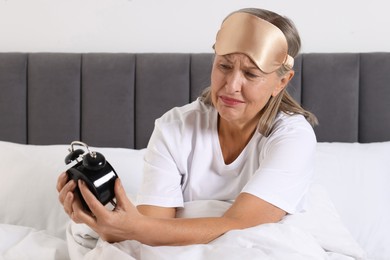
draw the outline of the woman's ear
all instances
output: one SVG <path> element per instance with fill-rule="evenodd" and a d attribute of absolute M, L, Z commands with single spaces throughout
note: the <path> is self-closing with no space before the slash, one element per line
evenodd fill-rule
<path fill-rule="evenodd" d="M 290 70 L 282 76 L 279 80 L 278 84 L 275 88 L 272 94 L 273 97 L 277 96 L 282 90 L 286 88 L 288 84 L 293 77 L 295 73 L 293 70 Z"/>

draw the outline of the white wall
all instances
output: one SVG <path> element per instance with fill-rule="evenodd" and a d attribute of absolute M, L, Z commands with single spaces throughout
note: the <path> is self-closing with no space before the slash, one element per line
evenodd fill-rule
<path fill-rule="evenodd" d="M 272 10 L 292 18 L 301 34 L 303 44 L 301 52 L 355 52 L 390 51 L 389 4 L 387 0 L 356 1 L 350 0 L 329 0 L 325 1 L 305 0 L 299 1 L 265 0 L 110 0 L 0 0 L 0 52 L 14 51 L 19 52 L 47 52 L 51 51 L 66 52 L 210 52 L 217 31 L 223 18 L 230 12 L 243 7 L 260 7 Z"/>

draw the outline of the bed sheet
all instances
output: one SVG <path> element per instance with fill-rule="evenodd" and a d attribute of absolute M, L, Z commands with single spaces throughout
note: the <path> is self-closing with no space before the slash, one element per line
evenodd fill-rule
<path fill-rule="evenodd" d="M 0 224 L 0 259 L 6 260 L 21 259 L 60 260 L 69 259 L 68 250 L 66 241 L 57 237 L 50 235 L 46 232 L 41 230 L 37 230 L 30 227 L 21 226 L 5 224 Z"/>
<path fill-rule="evenodd" d="M 363 251 L 353 239 L 345 228 L 338 222 L 338 218 L 330 204 L 324 209 L 324 202 L 320 208 L 315 208 L 301 215 L 297 214 L 285 217 L 280 223 L 265 224 L 242 230 L 233 230 L 207 244 L 183 246 L 164 246 L 154 247 L 142 244 L 136 241 L 125 241 L 117 243 L 108 243 L 99 239 L 97 234 L 84 225 L 77 224 L 72 222 L 68 227 L 67 232 L 69 252 L 72 259 L 128 259 L 132 260 L 177 259 L 195 260 L 202 259 L 235 259 L 239 257 L 243 259 L 271 259 L 275 260 L 282 259 L 298 260 L 311 259 L 326 259 L 337 260 L 366 259 Z M 178 217 L 206 217 L 221 216 L 231 204 L 230 202 L 208 200 L 210 201 L 195 201 L 186 203 L 184 209 L 178 212 Z M 321 190 L 316 190 L 317 199 L 311 202 L 311 206 L 318 202 L 318 195 Z M 317 216 L 322 213 L 323 218 Z"/>

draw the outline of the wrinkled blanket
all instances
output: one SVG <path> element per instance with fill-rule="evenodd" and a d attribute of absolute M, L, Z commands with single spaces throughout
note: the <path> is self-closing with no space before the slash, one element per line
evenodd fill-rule
<path fill-rule="evenodd" d="M 316 216 L 312 213 L 308 216 L 303 214 L 301 218 L 296 215 L 286 218 L 279 223 L 265 224 L 242 230 L 233 230 L 207 244 L 183 246 L 164 246 L 154 247 L 142 244 L 137 241 L 125 241 L 118 243 L 108 243 L 99 239 L 96 234 L 84 225 L 72 223 L 67 230 L 69 253 L 72 259 L 140 259 L 145 260 L 184 259 L 188 260 L 203 259 L 222 259 L 226 260 L 233 259 L 283 259 L 296 260 L 330 259 L 336 260 L 364 259 L 364 253 L 356 243 L 344 234 L 345 230 L 340 233 L 328 232 L 336 227 L 325 226 L 319 222 L 316 226 L 323 226 L 324 232 L 317 232 L 307 220 Z M 178 217 L 220 216 L 231 204 L 227 202 L 215 201 L 194 201 L 186 204 L 184 209 L 178 212 Z"/>
<path fill-rule="evenodd" d="M 0 259 L 5 260 L 33 259 L 48 260 L 61 260 L 69 258 L 66 241 L 51 235 L 42 230 L 37 230 L 30 227 L 21 226 L 5 224 L 0 224 Z"/>

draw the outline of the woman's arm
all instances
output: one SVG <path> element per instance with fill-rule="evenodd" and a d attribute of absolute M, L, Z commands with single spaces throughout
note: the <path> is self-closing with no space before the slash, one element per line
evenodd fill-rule
<path fill-rule="evenodd" d="M 263 223 L 278 222 L 286 213 L 282 210 L 254 196 L 247 193 L 240 194 L 235 202 L 229 210 L 221 217 L 184 219 L 172 218 L 174 209 L 170 208 L 162 208 L 150 206 L 142 206 L 139 211 L 128 199 L 122 185 L 118 179 L 115 184 L 115 190 L 117 201 L 117 207 L 112 211 L 107 210 L 93 195 L 88 189 L 85 184 L 80 181 L 78 185 L 84 198 L 93 214 L 88 213 L 83 210 L 80 203 L 76 200 L 65 200 L 64 208 L 71 208 L 72 213 L 71 216 L 74 221 L 85 223 L 93 229 L 105 240 L 110 242 L 114 242 L 126 240 L 136 240 L 142 243 L 150 245 L 182 245 L 207 243 L 220 236 L 230 230 L 237 229 L 242 229 L 258 225 Z M 156 216 L 151 213 L 158 213 Z"/>
<path fill-rule="evenodd" d="M 162 207 L 158 206 L 146 205 L 140 205 L 136 207 L 140 213 L 145 216 L 160 218 L 175 218 L 176 214 L 176 209 L 174 208 Z"/>

